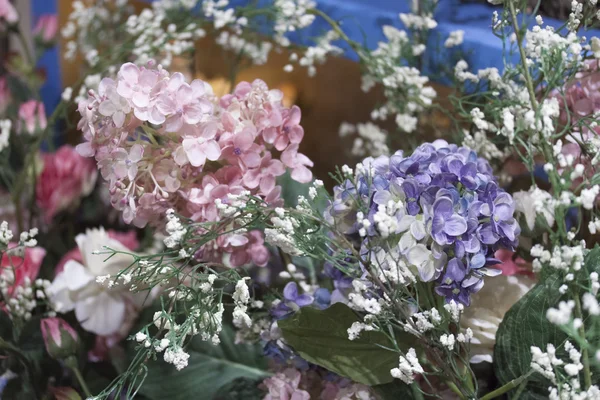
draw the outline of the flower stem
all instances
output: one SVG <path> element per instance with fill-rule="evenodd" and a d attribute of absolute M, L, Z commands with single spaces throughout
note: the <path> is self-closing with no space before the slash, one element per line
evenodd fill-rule
<path fill-rule="evenodd" d="M 583 367 L 584 383 L 584 389 L 588 390 L 591 385 L 591 375 L 588 346 L 582 346 L 581 349 Z M 575 304 L 575 317 L 583 321 L 581 302 L 579 297 L 577 294 L 574 296 Z M 587 344 L 585 328 L 583 322 L 582 323 L 578 330 L 579 335 L 585 342 Z"/>
<path fill-rule="evenodd" d="M 29 47 L 29 44 L 23 33 L 21 29 L 18 29 L 17 34 L 18 37 L 21 43 L 26 60 L 33 70 L 35 67 L 35 61 L 33 53 Z"/>
<path fill-rule="evenodd" d="M 354 41 L 347 36 L 345 32 L 341 29 L 340 25 L 325 13 L 320 10 L 315 8 L 316 9 L 311 9 L 307 10 L 307 13 L 319 16 L 323 18 L 332 28 L 339 36 L 343 40 L 357 53 L 361 59 L 361 48 L 360 44 Z"/>
<path fill-rule="evenodd" d="M 526 381 L 533 372 L 531 369 L 528 373 L 510 381 L 501 387 L 487 394 L 480 398 L 480 400 L 488 400 L 493 399 L 502 395 L 513 389 L 517 388 L 520 384 Z"/>
<path fill-rule="evenodd" d="M 515 31 L 516 39 L 520 55 L 521 63 L 523 67 L 523 73 L 528 92 L 533 109 L 537 110 L 538 106 L 532 79 L 526 62 L 527 58 L 522 44 L 522 38 L 520 35 L 520 28 L 517 21 L 517 14 L 514 3 L 513 1 L 508 1 L 509 11 L 510 11 L 512 23 Z"/>
<path fill-rule="evenodd" d="M 458 388 L 456 384 L 450 381 L 446 381 L 447 386 L 456 394 L 458 395 L 461 400 L 466 400 L 466 398 L 459 388 Z"/>
<path fill-rule="evenodd" d="M 77 365 L 77 361 L 73 358 L 75 357 L 69 357 L 73 359 L 71 360 L 67 359 L 66 361 L 66 365 L 72 370 L 80 386 L 87 398 L 93 397 L 91 392 L 88 387 Z"/>

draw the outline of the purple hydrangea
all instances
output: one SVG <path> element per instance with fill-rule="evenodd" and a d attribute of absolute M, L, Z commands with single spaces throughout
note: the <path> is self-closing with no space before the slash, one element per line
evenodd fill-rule
<path fill-rule="evenodd" d="M 277 319 L 282 319 L 299 310 L 301 308 L 313 304 L 314 298 L 313 296 L 306 294 L 299 294 L 298 289 L 298 285 L 294 282 L 289 282 L 285 287 L 283 291 L 283 300 L 275 307 L 271 309 L 271 314 Z"/>
<path fill-rule="evenodd" d="M 516 246 L 520 228 L 514 217 L 514 201 L 510 195 L 499 187 L 488 161 L 478 157 L 473 150 L 439 140 L 419 146 L 409 157 L 400 150 L 390 157 L 366 158 L 362 164 L 366 171 L 358 172 L 353 181 L 349 179 L 334 189 L 334 199 L 325 214 L 337 223 L 342 220 L 343 233 L 354 235 L 359 231 L 363 248 L 384 240 L 387 248 L 398 245 L 408 267 L 423 281 L 435 281 L 437 293 L 449 301 L 453 299 L 469 306 L 471 294 L 481 289 L 484 276 L 499 274 L 492 266 L 499 262 L 492 257 L 497 249 L 506 248 L 513 250 Z M 393 218 L 392 225 L 385 218 Z M 368 247 L 360 253 L 369 253 Z M 389 233 L 390 225 L 396 229 Z"/>

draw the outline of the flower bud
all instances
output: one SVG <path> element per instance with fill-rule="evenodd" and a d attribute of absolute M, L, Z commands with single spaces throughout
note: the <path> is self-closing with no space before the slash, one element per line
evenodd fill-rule
<path fill-rule="evenodd" d="M 9 0 L 0 0 L 0 21 L 3 20 L 9 25 L 14 26 L 18 24 L 19 16 L 16 10 Z"/>
<path fill-rule="evenodd" d="M 35 100 L 30 100 L 21 104 L 18 112 L 19 118 L 18 129 L 19 133 L 27 133 L 31 135 L 35 134 L 39 130 L 44 130 L 47 126 L 47 120 L 46 118 L 44 104 Z"/>
<path fill-rule="evenodd" d="M 67 322 L 60 318 L 54 317 L 56 318 L 46 318 L 41 320 L 41 328 L 47 352 L 53 359 L 63 360 L 71 356 L 76 355 L 79 343 L 79 339 L 76 332 Z"/>
<path fill-rule="evenodd" d="M 44 45 L 51 46 L 55 40 L 56 34 L 58 30 L 58 25 L 57 16 L 53 14 L 44 14 L 39 18 L 35 27 L 33 33 L 36 39 Z"/>
<path fill-rule="evenodd" d="M 56 400 L 81 400 L 81 398 L 76 390 L 70 387 L 55 387 L 50 389 Z"/>

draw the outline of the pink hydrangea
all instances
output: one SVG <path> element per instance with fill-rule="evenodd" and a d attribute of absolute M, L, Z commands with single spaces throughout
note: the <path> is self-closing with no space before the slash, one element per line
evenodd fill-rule
<path fill-rule="evenodd" d="M 241 82 L 232 93 L 218 99 L 208 83 L 196 80 L 188 84 L 181 73 L 170 74 L 158 66 L 141 67 L 128 63 L 121 67 L 115 80 L 104 78 L 97 92 L 91 92 L 89 98 L 79 104 L 78 109 L 82 117 L 78 125 L 87 141 L 76 148 L 83 156 L 94 156 L 104 179 L 108 180 L 112 206 L 123 212 L 124 221 L 139 226 L 163 224 L 165 211 L 170 209 L 197 222 L 217 222 L 222 218 L 215 202 L 227 203 L 230 195 L 249 193 L 274 206 L 281 205 L 280 189 L 275 180 L 289 169 L 294 180 L 305 182 L 312 180 L 311 161 L 298 151 L 303 135 L 300 108 L 287 108 L 282 103 L 282 92 L 270 89 L 263 81 Z M 252 263 L 265 266 L 269 255 L 259 231 L 223 234 L 198 251 L 197 257 L 219 261 L 232 267 Z M 237 225 L 216 224 L 224 231 L 236 230 Z"/>
<path fill-rule="evenodd" d="M 596 60 L 589 60 L 584 65 L 584 69 L 576 74 L 575 79 L 564 88 L 564 95 L 561 93 L 553 93 L 558 98 L 561 109 L 560 118 L 563 123 L 567 123 L 569 121 L 574 124 L 583 117 L 590 117 L 595 113 L 600 111 L 600 75 L 599 62 Z M 583 126 L 583 133 L 588 133 L 588 128 Z"/>
<path fill-rule="evenodd" d="M 301 372 L 295 369 L 289 368 L 281 372 L 280 372 L 271 377 L 264 380 L 263 385 L 267 388 L 268 393 L 264 398 L 264 400 L 308 400 L 311 398 L 308 392 L 299 388 L 299 385 L 302 377 Z"/>
<path fill-rule="evenodd" d="M 90 194 L 95 185 L 97 173 L 94 163 L 78 154 L 74 148 L 65 144 L 54 153 L 42 153 L 43 167 L 36 183 L 36 196 L 37 204 L 48 222 L 60 211 L 64 210 L 76 203 L 82 198 Z"/>
<path fill-rule="evenodd" d="M 44 104 L 35 100 L 30 100 L 20 105 L 18 113 L 19 118 L 18 131 L 30 134 L 34 134 L 38 130 L 44 130 L 47 126 L 47 121 L 45 111 Z"/>

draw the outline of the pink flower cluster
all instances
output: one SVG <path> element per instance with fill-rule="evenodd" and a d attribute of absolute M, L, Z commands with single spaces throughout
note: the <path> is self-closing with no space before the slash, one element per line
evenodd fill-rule
<path fill-rule="evenodd" d="M 207 83 L 197 80 L 187 83 L 181 73 L 170 74 L 159 66 L 139 67 L 128 62 L 120 68 L 116 80 L 106 78 L 101 81 L 97 92 L 90 92 L 89 98 L 78 105 L 82 118 L 79 125 L 87 141 L 76 148 L 82 155 L 95 157 L 102 176 L 109 182 L 112 206 L 122 211 L 124 220 L 139 227 L 163 224 L 166 210 L 170 209 L 197 222 L 213 222 L 221 220 L 216 202 L 228 203 L 228 196 L 248 192 L 274 205 L 281 204 L 280 189 L 275 179 L 289 169 L 294 180 L 308 183 L 312 178 L 311 161 L 297 150 L 305 132 L 299 124 L 301 115 L 299 107 L 283 107 L 281 91 L 269 89 L 263 81 L 245 82 L 238 84 L 233 93 L 217 98 Z M 252 261 L 259 265 L 265 265 L 268 257 L 261 233 L 248 232 L 243 234 L 225 235 L 205 246 L 202 257 L 224 256 L 235 267 Z"/>
<path fill-rule="evenodd" d="M 36 187 L 36 196 L 37 204 L 44 214 L 46 222 L 50 222 L 55 214 L 75 204 L 82 198 L 90 194 L 96 184 L 97 171 L 92 161 L 80 156 L 72 146 L 64 145 L 54 153 L 42 153 L 43 168 L 37 180 Z"/>
<path fill-rule="evenodd" d="M 327 378 L 313 370 L 307 370 L 303 371 L 290 367 L 282 370 L 276 373 L 262 382 L 262 388 L 268 392 L 263 400 L 307 400 L 313 398 L 317 398 L 321 400 L 340 400 L 361 399 L 368 400 L 374 398 L 369 387 L 361 384 L 355 383 L 345 378 L 336 377 L 330 374 Z"/>
<path fill-rule="evenodd" d="M 308 392 L 299 388 L 299 386 L 302 376 L 299 370 L 290 368 L 278 373 L 271 377 L 264 380 L 263 383 L 269 392 L 264 398 L 264 400 L 309 400 L 311 397 Z"/>
<path fill-rule="evenodd" d="M 586 62 L 584 70 L 577 73 L 574 81 L 570 82 L 564 89 L 564 100 L 561 94 L 554 94 L 557 96 L 562 109 L 560 114 L 561 120 L 564 124 L 571 118 L 571 123 L 575 123 L 580 119 L 584 117 L 590 117 L 595 113 L 600 111 L 600 75 L 599 62 L 595 60 Z M 600 132 L 600 128 L 595 128 L 596 133 Z M 583 133 L 587 133 L 587 128 L 585 128 Z M 568 117 L 567 113 L 571 114 Z"/>

